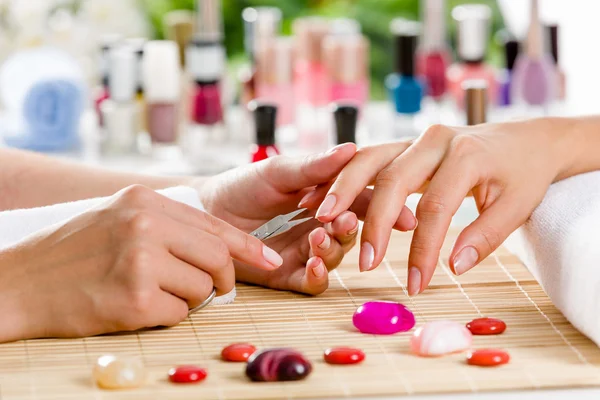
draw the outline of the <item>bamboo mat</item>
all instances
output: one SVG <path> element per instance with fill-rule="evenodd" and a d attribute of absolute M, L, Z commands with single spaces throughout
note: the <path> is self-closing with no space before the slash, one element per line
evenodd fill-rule
<path fill-rule="evenodd" d="M 600 349 L 572 327 L 556 309 L 533 278 L 514 256 L 502 248 L 465 276 L 455 278 L 441 259 L 429 290 L 414 298 L 408 298 L 405 285 L 410 234 L 394 233 L 385 263 L 374 272 L 358 273 L 356 250 L 352 252 L 338 270 L 330 274 L 330 289 L 320 296 L 312 297 L 245 286 L 238 286 L 238 298 L 233 305 L 209 307 L 175 328 L 138 333 L 71 340 L 32 340 L 0 345 L 0 399 L 263 399 L 316 398 L 487 391 L 496 390 L 600 386 Z M 505 321 L 509 327 L 503 335 L 474 337 L 474 346 L 504 348 L 511 353 L 511 363 L 502 367 L 487 369 L 465 365 L 464 354 L 432 359 L 416 357 L 408 353 L 409 333 L 386 336 L 373 336 L 357 333 L 351 323 L 352 312 L 363 302 L 374 299 L 400 301 L 413 310 L 418 324 L 442 318 L 465 322 L 480 316 L 496 317 Z M 313 362 L 314 370 L 306 381 L 292 383 L 251 383 L 244 378 L 244 364 L 220 362 L 219 355 L 223 346 L 240 341 L 253 343 L 258 347 L 293 347 L 303 352 Z M 107 353 L 127 354 L 142 357 L 150 373 L 148 383 L 143 388 L 127 391 L 105 391 L 95 387 L 91 378 L 92 366 L 98 356 Z M 364 350 L 367 356 L 363 364 L 352 366 L 330 366 L 321 361 L 324 348 L 340 345 L 356 346 Z M 170 366 L 187 363 L 203 365 L 210 371 L 207 381 L 191 386 L 170 384 L 165 377 Z M 450 232 L 442 254 L 447 255 L 457 232 Z"/>

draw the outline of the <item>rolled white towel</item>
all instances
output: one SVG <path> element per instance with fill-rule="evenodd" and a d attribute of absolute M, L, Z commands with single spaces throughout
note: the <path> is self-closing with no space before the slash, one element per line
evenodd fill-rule
<path fill-rule="evenodd" d="M 14 244 L 42 229 L 55 224 L 61 223 L 85 212 L 107 200 L 109 197 L 102 197 L 35 208 L 13 210 L 0 212 L 0 249 L 5 248 Z M 173 200 L 183 203 L 200 210 L 204 210 L 196 190 L 190 187 L 180 186 L 157 191 L 157 192 Z M 225 304 L 232 303 L 235 298 L 235 289 L 230 293 L 214 298 L 211 304 Z"/>
<path fill-rule="evenodd" d="M 546 292 L 554 304 L 576 328 L 600 346 L 600 257 L 600 171 L 579 175 L 559 182 L 552 185 L 540 206 L 536 209 L 527 223 L 508 238 L 504 245 L 521 259 Z"/>

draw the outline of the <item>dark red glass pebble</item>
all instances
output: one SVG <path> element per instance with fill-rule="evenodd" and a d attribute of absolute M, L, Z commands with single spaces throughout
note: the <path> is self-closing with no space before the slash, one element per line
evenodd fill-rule
<path fill-rule="evenodd" d="M 207 377 L 207 372 L 205 369 L 192 365 L 186 365 L 175 367 L 170 369 L 168 374 L 169 376 L 169 380 L 174 383 L 193 383 L 202 381 Z"/>
<path fill-rule="evenodd" d="M 223 349 L 221 353 L 222 359 L 226 361 L 235 362 L 246 362 L 252 354 L 256 351 L 256 347 L 250 344 L 246 343 L 236 343 L 228 346 Z"/>
<path fill-rule="evenodd" d="M 467 355 L 467 363 L 470 365 L 480 366 L 484 367 L 495 366 L 506 364 L 509 362 L 510 358 L 509 354 L 503 350 L 495 349 L 482 349 L 471 352 Z"/>
<path fill-rule="evenodd" d="M 294 381 L 306 378 L 312 372 L 312 365 L 302 354 L 292 349 L 279 348 L 255 352 L 249 359 L 246 368 L 246 375 L 253 381 L 263 381 L 267 382 L 282 381 Z"/>
<path fill-rule="evenodd" d="M 365 354 L 359 349 L 348 347 L 338 347 L 336 348 L 332 348 L 325 350 L 324 355 L 324 359 L 327 363 L 332 364 L 356 364 L 362 362 L 365 358 Z"/>
<path fill-rule="evenodd" d="M 467 329 L 469 329 L 473 335 L 490 335 L 499 334 L 503 333 L 506 329 L 506 324 L 501 320 L 493 318 L 479 318 L 473 320 L 466 324 Z"/>

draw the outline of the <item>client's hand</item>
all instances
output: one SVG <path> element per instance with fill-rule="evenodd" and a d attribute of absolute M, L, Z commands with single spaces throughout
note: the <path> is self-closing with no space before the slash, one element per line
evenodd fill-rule
<path fill-rule="evenodd" d="M 466 272 L 490 254 L 515 230 L 523 224 L 543 198 L 550 184 L 561 177 L 573 158 L 569 152 L 568 121 L 560 119 L 541 119 L 528 121 L 457 128 L 434 125 L 413 143 L 393 143 L 361 149 L 340 174 L 333 185 L 319 188 L 307 197 L 300 205 L 311 208 L 318 208 L 317 216 L 321 222 L 334 221 L 351 206 L 359 194 L 364 195 L 365 186 L 375 184 L 366 215 L 361 241 L 360 270 L 369 270 L 378 266 L 384 257 L 392 228 L 400 222 L 417 227 L 413 237 L 408 263 L 408 289 L 411 296 L 427 288 L 438 262 L 441 247 L 453 216 L 467 194 L 472 193 L 481 215 L 459 235 L 450 256 L 450 266 L 458 275 Z M 410 210 L 403 208 L 408 195 L 417 192 L 424 193 L 418 205 L 415 220 Z"/>
<path fill-rule="evenodd" d="M 167 198 L 142 186 L 132 186 L 114 195 L 108 202 L 61 225 L 49 228 L 0 253 L 0 312 L 4 328 L 0 330 L 0 341 L 39 337 L 74 337 L 176 324 L 186 318 L 189 309 L 202 303 L 215 287 L 219 295 L 233 290 L 235 282 L 233 258 L 252 266 L 258 271 L 271 271 L 282 265 L 281 257 L 255 238 L 206 213 Z"/>
<path fill-rule="evenodd" d="M 217 217 L 248 233 L 275 216 L 297 209 L 300 198 L 316 186 L 333 180 L 356 152 L 356 148 L 352 143 L 334 148 L 330 152 L 301 159 L 277 157 L 230 171 L 210 179 L 200 187 L 201 198 L 207 211 Z M 354 212 L 346 211 L 339 214 L 324 226 L 316 220 L 304 223 L 281 235 L 268 241 L 269 246 L 278 251 L 285 261 L 282 267 L 272 271 L 260 270 L 242 261 L 235 263 L 237 280 L 283 290 L 290 290 L 310 294 L 319 294 L 328 287 L 328 271 L 338 266 L 344 255 L 355 243 L 358 227 L 358 219 Z M 363 214 L 366 207 L 351 210 Z"/>

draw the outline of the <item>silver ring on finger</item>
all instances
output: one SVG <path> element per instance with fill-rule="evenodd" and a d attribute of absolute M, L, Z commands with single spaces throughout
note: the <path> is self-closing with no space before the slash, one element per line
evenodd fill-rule
<path fill-rule="evenodd" d="M 188 315 L 190 315 L 204 308 L 210 304 L 215 297 L 216 295 L 216 290 L 214 287 L 210 295 L 199 305 L 189 310 Z"/>

